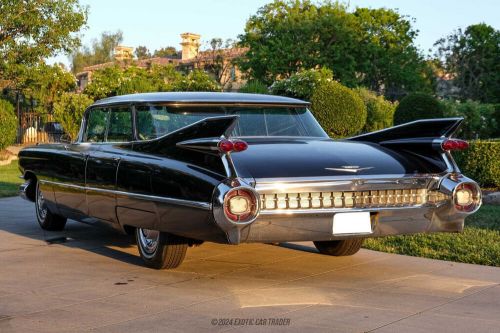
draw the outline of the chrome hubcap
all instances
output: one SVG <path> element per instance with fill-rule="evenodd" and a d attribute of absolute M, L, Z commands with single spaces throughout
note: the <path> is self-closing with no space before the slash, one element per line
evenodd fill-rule
<path fill-rule="evenodd" d="M 37 187 L 36 204 L 37 212 L 38 216 L 41 221 L 44 221 L 47 215 L 47 209 L 45 205 L 44 197 L 39 188 L 39 186 L 37 183 Z"/>
<path fill-rule="evenodd" d="M 139 244 L 141 246 L 144 256 L 148 257 L 153 257 L 158 247 L 160 232 L 156 230 L 138 228 Z"/>

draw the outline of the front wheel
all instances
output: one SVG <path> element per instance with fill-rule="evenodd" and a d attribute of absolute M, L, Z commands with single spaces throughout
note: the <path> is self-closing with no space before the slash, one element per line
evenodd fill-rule
<path fill-rule="evenodd" d="M 138 249 L 141 257 L 147 266 L 156 269 L 170 269 L 178 267 L 184 259 L 188 248 L 188 243 L 186 239 L 172 234 L 155 230 L 136 228 L 136 237 Z"/>
<path fill-rule="evenodd" d="M 359 251 L 361 247 L 363 242 L 363 238 L 355 238 L 353 239 L 342 240 L 324 241 L 317 241 L 313 242 L 315 246 L 321 254 L 329 255 L 334 256 L 348 256 L 353 255 Z"/>
<path fill-rule="evenodd" d="M 67 220 L 66 218 L 59 215 L 53 214 L 48 208 L 46 204 L 42 193 L 40 189 L 39 182 L 37 182 L 36 187 L 36 198 L 35 202 L 36 210 L 36 214 L 38 222 L 42 229 L 50 231 L 59 231 L 63 230 L 66 224 Z"/>

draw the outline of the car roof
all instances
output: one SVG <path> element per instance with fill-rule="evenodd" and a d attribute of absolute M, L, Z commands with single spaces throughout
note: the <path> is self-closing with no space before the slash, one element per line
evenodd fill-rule
<path fill-rule="evenodd" d="M 286 97 L 271 95 L 260 94 L 240 93 L 216 92 L 157 92 L 153 93 L 143 93 L 124 95 L 106 98 L 97 101 L 92 105 L 97 106 L 116 104 L 139 103 L 155 103 L 178 104 L 248 104 L 259 105 L 263 104 L 280 105 L 288 105 L 307 106 L 311 103 L 302 100 Z"/>

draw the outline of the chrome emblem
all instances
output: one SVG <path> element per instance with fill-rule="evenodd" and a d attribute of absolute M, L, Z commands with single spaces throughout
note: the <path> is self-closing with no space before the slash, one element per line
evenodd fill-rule
<path fill-rule="evenodd" d="M 360 168 L 359 166 L 343 166 L 340 168 L 325 168 L 326 170 L 337 171 L 345 172 L 356 173 L 363 170 L 366 170 L 374 168 L 375 167 L 364 167 Z"/>

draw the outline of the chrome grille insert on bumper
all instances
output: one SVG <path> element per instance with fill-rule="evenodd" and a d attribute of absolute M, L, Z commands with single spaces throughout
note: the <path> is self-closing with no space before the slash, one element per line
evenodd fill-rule
<path fill-rule="evenodd" d="M 344 208 L 374 208 L 397 207 L 405 207 L 420 206 L 426 204 L 437 204 L 442 201 L 450 199 L 449 196 L 438 191 L 432 191 L 425 189 L 388 189 L 386 190 L 354 191 L 320 192 L 277 193 L 265 194 L 261 194 L 261 211 L 267 211 L 290 210 L 308 210 Z"/>

